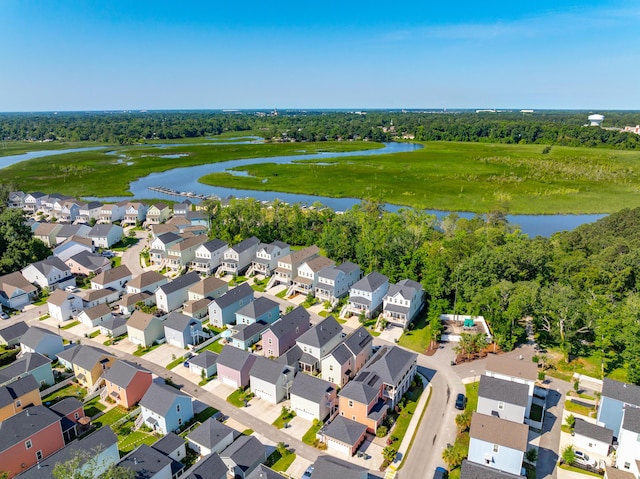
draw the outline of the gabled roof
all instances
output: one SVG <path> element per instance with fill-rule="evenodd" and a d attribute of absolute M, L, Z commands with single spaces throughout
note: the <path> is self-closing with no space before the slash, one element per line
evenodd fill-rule
<path fill-rule="evenodd" d="M 253 236 L 229 248 L 237 253 L 241 253 L 257 245 L 261 242 L 254 236 Z"/>
<path fill-rule="evenodd" d="M 237 370 L 240 370 L 248 360 L 252 362 L 258 357 L 249 352 L 230 346 L 225 346 L 222 350 L 218 357 L 217 364 Z"/>
<path fill-rule="evenodd" d="M 248 436 L 242 435 L 225 449 L 220 455 L 223 458 L 228 458 L 236 464 L 242 471 L 246 471 L 249 467 L 253 466 L 256 462 L 262 462 L 266 457 L 266 453 L 265 446 L 257 439 L 253 436 Z"/>
<path fill-rule="evenodd" d="M 356 270 L 360 270 L 360 267 L 356 264 L 349 261 L 344 262 L 338 266 L 335 268 L 347 274 L 351 274 L 350 273 Z"/>
<path fill-rule="evenodd" d="M 82 345 L 76 345 L 56 355 L 58 358 L 68 362 L 81 368 L 86 370 L 90 370 L 98 363 L 102 361 L 105 357 L 110 358 L 114 358 L 116 357 L 107 352 L 98 348 L 92 346 Z"/>
<path fill-rule="evenodd" d="M 223 309 L 235 303 L 241 299 L 246 297 L 253 296 L 253 290 L 249 284 L 245 282 L 228 291 L 218 298 L 212 300 L 219 308 Z"/>
<path fill-rule="evenodd" d="M 185 440 L 175 433 L 170 431 L 169 433 L 154 443 L 151 447 L 161 453 L 168 456 L 185 444 Z"/>
<path fill-rule="evenodd" d="M 335 387 L 329 382 L 319 378 L 306 374 L 299 374 L 294 378 L 290 390 L 290 396 L 297 396 L 316 403 L 321 403 L 322 401 L 326 401 L 327 395 L 335 391 Z"/>
<path fill-rule="evenodd" d="M 338 478 L 343 479 L 373 479 L 377 477 L 369 474 L 367 470 L 351 462 L 349 462 L 327 455 L 320 455 L 314 463 L 314 469 L 311 478 L 316 479 Z"/>
<path fill-rule="evenodd" d="M 528 404 L 529 385 L 525 384 L 484 375 L 481 375 L 478 390 L 478 396 L 480 397 L 515 405 L 526 408 Z"/>
<path fill-rule="evenodd" d="M 127 319 L 121 316 L 116 316 L 107 320 L 100 324 L 100 327 L 108 331 L 113 331 L 127 324 Z"/>
<path fill-rule="evenodd" d="M 622 427 L 626 430 L 636 433 L 640 434 L 640 408 L 629 406 L 624 407 L 624 413 Z"/>
<path fill-rule="evenodd" d="M 161 274 L 156 271 L 146 271 L 141 274 L 134 277 L 127 283 L 129 287 L 143 290 L 148 287 L 157 283 L 164 281 L 168 281 L 168 278 Z"/>
<path fill-rule="evenodd" d="M 197 236 L 187 237 L 182 241 L 168 247 L 168 251 L 182 251 L 192 247 L 197 246 L 204 243 L 207 238 L 203 235 L 195 235 Z"/>
<path fill-rule="evenodd" d="M 388 278 L 380 273 L 374 271 L 363 278 L 354 284 L 351 288 L 354 290 L 370 292 L 373 292 L 379 288 L 383 284 L 388 282 Z"/>
<path fill-rule="evenodd" d="M 212 292 L 217 290 L 227 284 L 226 282 L 214 276 L 209 276 L 194 284 L 189 288 L 189 292 L 196 294 L 201 295 L 206 297 Z"/>
<path fill-rule="evenodd" d="M 397 385 L 408 367 L 417 360 L 418 355 L 396 346 L 393 346 L 380 349 L 368 363 L 365 369 L 376 372 L 385 384 Z"/>
<path fill-rule="evenodd" d="M 189 359 L 189 363 L 197 366 L 206 369 L 212 366 L 217 363 L 218 358 L 219 354 L 205 349 L 197 355 Z"/>
<path fill-rule="evenodd" d="M 154 449 L 146 444 L 142 444 L 122 459 L 117 465 L 134 471 L 136 479 L 152 478 L 160 471 L 171 464 L 173 460 L 167 456 Z"/>
<path fill-rule="evenodd" d="M 52 233 L 57 231 L 61 229 L 62 225 L 58 223 L 40 223 L 34 232 L 34 236 L 48 236 Z"/>
<path fill-rule="evenodd" d="M 145 313 L 139 310 L 135 310 L 127 322 L 127 325 L 135 329 L 144 331 L 152 321 L 155 316 L 151 314 Z"/>
<path fill-rule="evenodd" d="M 16 290 L 21 290 L 27 293 L 33 293 L 37 291 L 37 288 L 33 285 L 19 272 L 15 272 L 0 277 L 0 294 L 10 299 L 14 294 Z"/>
<path fill-rule="evenodd" d="M 322 347 L 329 342 L 336 336 L 342 334 L 342 327 L 333 316 L 328 316 L 320 322 L 300 336 L 297 341 L 302 344 L 309 345 L 313 347 L 321 348 Z"/>
<path fill-rule="evenodd" d="M 74 397 L 66 397 L 50 406 L 48 407 L 61 417 L 67 416 L 69 414 L 83 407 L 83 403 L 78 399 Z"/>
<path fill-rule="evenodd" d="M 103 256 L 94 254 L 86 250 L 84 250 L 70 257 L 69 260 L 73 261 L 78 264 L 89 270 L 96 270 L 110 264 L 110 260 Z"/>
<path fill-rule="evenodd" d="M 335 261 L 328 258 L 321 256 L 319 256 L 305 262 L 308 268 L 315 273 L 320 271 L 329 266 L 335 265 Z"/>
<path fill-rule="evenodd" d="M 93 320 L 111 314 L 111 308 L 105 303 L 101 303 L 97 305 L 89 308 L 88 308 L 83 311 L 86 316 L 91 320 Z"/>
<path fill-rule="evenodd" d="M 620 401 L 629 404 L 640 406 L 640 386 L 613 380 L 606 377 L 603 382 L 602 396 Z"/>
<path fill-rule="evenodd" d="M 263 464 L 259 464 L 257 468 L 252 471 L 245 479 L 287 479 L 287 476 L 284 476 Z"/>
<path fill-rule="evenodd" d="M 605 427 L 592 423 L 586 421 L 580 418 L 575 418 L 574 434 L 583 436 L 603 442 L 607 444 L 611 444 L 613 439 L 613 431 Z M 640 431 L 634 431 L 639 433 Z"/>
<path fill-rule="evenodd" d="M 13 340 L 20 338 L 27 330 L 28 332 L 29 327 L 24 321 L 20 321 L 0 330 L 0 337 L 8 343 Z"/>
<path fill-rule="evenodd" d="M 264 251 L 268 254 L 272 254 L 275 249 L 277 248 L 282 250 L 290 247 L 290 245 L 281 241 L 276 240 L 271 243 L 267 244 L 265 243 L 261 243 L 258 247 L 258 251 Z"/>
<path fill-rule="evenodd" d="M 145 408 L 164 417 L 168 413 L 169 409 L 173 406 L 177 398 L 186 398 L 190 400 L 190 397 L 186 394 L 171 386 L 154 383 L 152 383 L 140 402 L 140 406 Z"/>
<path fill-rule="evenodd" d="M 186 479 L 226 479 L 228 470 L 226 465 L 216 452 L 205 457 L 196 464 L 189 475 L 184 478 Z"/>
<path fill-rule="evenodd" d="M 87 302 L 91 302 L 101 298 L 106 297 L 113 294 L 118 294 L 115 290 L 109 287 L 110 288 L 105 288 L 94 290 L 90 290 L 86 292 L 84 296 L 83 301 Z"/>
<path fill-rule="evenodd" d="M 55 338 L 62 342 L 62 339 L 57 335 L 47 330 L 37 327 L 31 326 L 22 336 L 21 340 L 21 344 L 29 347 L 32 349 L 36 349 L 43 339 L 50 337 Z"/>
<path fill-rule="evenodd" d="M 324 435 L 347 445 L 354 446 L 366 432 L 367 428 L 365 425 L 339 415 L 324 429 Z"/>
<path fill-rule="evenodd" d="M 416 291 L 422 291 L 422 286 L 418 283 L 411 280 L 406 279 L 401 281 L 396 284 L 391 284 L 386 294 L 386 297 L 392 297 L 399 294 L 406 300 L 411 300 L 414 296 Z"/>
<path fill-rule="evenodd" d="M 201 245 L 200 247 L 205 249 L 210 252 L 213 252 L 220 249 L 227 249 L 229 245 L 225 242 L 219 239 L 213 239 Z"/>
<path fill-rule="evenodd" d="M 232 329 L 234 332 L 231 337 L 240 341 L 245 341 L 256 336 L 261 333 L 267 329 L 269 324 L 261 320 L 250 324 L 238 324 L 232 327 Z"/>
<path fill-rule="evenodd" d="M 165 328 L 181 332 L 183 332 L 192 325 L 201 325 L 201 322 L 196 320 L 189 316 L 176 312 L 171 312 L 165 320 L 164 323 Z"/>
<path fill-rule="evenodd" d="M 180 230 L 174 225 L 168 224 L 151 224 L 151 231 L 155 239 L 162 234 L 169 233 L 173 233 L 177 234 Z"/>
<path fill-rule="evenodd" d="M 4 386 L 0 387 L 0 409 L 12 403 L 17 399 L 32 391 L 39 389 L 39 385 L 33 376 L 29 374 L 29 375 L 18 379 Z"/>
<path fill-rule="evenodd" d="M 46 276 L 48 276 L 52 270 L 56 269 L 63 272 L 70 271 L 70 269 L 59 257 L 52 256 L 44 260 L 33 263 L 29 266 L 35 267 L 34 268 Z M 29 267 L 28 265 L 23 271 Z"/>
<path fill-rule="evenodd" d="M 527 450 L 529 425 L 515 423 L 502 419 L 496 417 L 474 412 L 472 418 L 469 434 L 471 439 L 477 439 L 486 442 L 503 446 L 509 448 L 524 452 Z"/>
<path fill-rule="evenodd" d="M 503 356 L 489 355 L 486 360 L 485 368 L 487 372 L 491 371 L 492 372 L 504 375 L 532 381 L 536 381 L 538 372 L 536 364 L 530 361 L 526 361 L 513 359 Z"/>
<path fill-rule="evenodd" d="M 365 349 L 370 348 L 373 341 L 373 337 L 371 335 L 364 326 L 361 326 L 358 328 L 345 338 L 344 343 L 353 354 L 357 355 Z"/>
<path fill-rule="evenodd" d="M 46 364 L 50 364 L 52 360 L 41 354 L 37 353 L 25 353 L 22 358 L 0 369 L 0 383 L 4 383 L 34 370 Z"/>
<path fill-rule="evenodd" d="M 522 476 L 512 474 L 501 471 L 495 468 L 475 463 L 466 459 L 462 463 L 460 479 L 522 479 Z M 614 479 L 610 477 L 609 479 Z"/>
<path fill-rule="evenodd" d="M 260 356 L 258 356 L 251 369 L 250 376 L 262 380 L 271 384 L 276 384 L 283 374 L 287 374 L 291 372 L 291 368 L 288 366 Z"/>
<path fill-rule="evenodd" d="M 236 313 L 236 315 L 240 315 L 255 319 L 272 310 L 275 308 L 279 308 L 279 304 L 276 302 L 266 297 L 262 296 L 257 298 L 253 301 L 239 309 Z"/>
<path fill-rule="evenodd" d="M 119 281 L 123 279 L 131 276 L 131 272 L 126 265 L 122 265 L 115 268 L 109 269 L 100 273 L 91 280 L 91 282 L 96 284 L 103 285 L 108 284 L 115 281 Z"/>
<path fill-rule="evenodd" d="M 185 288 L 188 288 L 192 285 L 198 282 L 200 278 L 197 272 L 191 272 L 181 276 L 164 285 L 159 287 L 157 291 L 162 291 L 166 295 L 168 295 Z"/>
<path fill-rule="evenodd" d="M 302 349 L 298 345 L 294 345 L 275 360 L 279 363 L 288 365 L 294 367 L 296 366 L 302 357 L 303 353 Z"/>
<path fill-rule="evenodd" d="M 107 237 L 112 230 L 121 230 L 121 227 L 111 224 L 96 224 L 91 230 L 88 234 L 88 237 L 96 238 Z"/>
<path fill-rule="evenodd" d="M 60 229 L 56 234 L 57 237 L 62 237 L 69 238 L 75 235 L 84 230 L 86 230 L 90 227 L 83 225 L 63 225 Z"/>
<path fill-rule="evenodd" d="M 318 246 L 314 245 L 294 251 L 289 254 L 283 257 L 280 261 L 284 263 L 292 264 L 297 264 L 302 262 L 307 259 L 315 256 L 319 254 L 320 250 Z"/>
<path fill-rule="evenodd" d="M 234 429 L 212 418 L 209 418 L 193 431 L 187 435 L 187 440 L 195 443 L 208 449 L 211 449 L 218 445 L 221 441 L 230 435 L 235 438 L 239 433 Z"/>
<path fill-rule="evenodd" d="M 636 479 L 636 477 L 633 473 L 620 469 L 615 468 L 606 464 L 605 465 L 605 477 L 608 479 Z M 636 467 L 640 468 L 640 461 L 636 461 Z"/>
<path fill-rule="evenodd" d="M 0 451 L 4 451 L 15 445 L 24 441 L 38 432 L 56 423 L 60 423 L 60 417 L 54 412 L 43 406 L 34 406 L 25 409 L 17 414 L 0 422 Z"/>
<path fill-rule="evenodd" d="M 182 237 L 175 233 L 171 232 L 168 232 L 161 234 L 156 237 L 156 240 L 158 240 L 165 245 L 178 241 L 182 241 L 183 239 Z"/>
<path fill-rule="evenodd" d="M 139 366 L 128 361 L 119 359 L 115 361 L 109 370 L 104 373 L 104 379 L 109 381 L 118 386 L 123 388 L 127 388 L 131 382 L 139 372 L 152 374 L 149 371 Z"/>
<path fill-rule="evenodd" d="M 65 239 L 60 245 L 59 244 L 57 249 L 61 246 L 70 244 L 71 243 L 75 243 L 79 244 L 93 248 L 93 243 L 91 239 L 87 237 L 81 236 L 73 235 Z"/>
<path fill-rule="evenodd" d="M 326 357 L 332 356 L 338 363 L 342 365 L 346 363 L 353 358 L 353 354 L 345 344 L 346 343 L 342 342 L 331 351 Z"/>
<path fill-rule="evenodd" d="M 143 291 L 140 293 L 130 293 L 122 296 L 118 304 L 119 306 L 126 307 L 130 307 L 134 306 L 139 302 L 145 302 L 149 298 L 153 296 L 150 292 Z"/>
<path fill-rule="evenodd" d="M 269 330 L 278 338 L 285 336 L 288 332 L 297 328 L 304 327 L 308 328 L 310 321 L 310 313 L 302 306 L 298 306 L 292 311 L 273 323 L 270 327 Z"/>
<path fill-rule="evenodd" d="M 354 379 L 348 382 L 340 392 L 340 396 L 349 399 L 368 405 L 378 397 L 383 382 L 379 375 L 376 372 L 363 369 L 356 375 Z"/>

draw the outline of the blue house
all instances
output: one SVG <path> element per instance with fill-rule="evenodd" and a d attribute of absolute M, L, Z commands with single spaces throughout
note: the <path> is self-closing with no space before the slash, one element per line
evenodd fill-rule
<path fill-rule="evenodd" d="M 230 344 L 239 349 L 246 350 L 259 341 L 263 333 L 269 328 L 269 324 L 263 321 L 259 321 L 251 324 L 238 324 L 230 328 L 233 332 L 230 338 Z"/>
<path fill-rule="evenodd" d="M 0 370 L 0 386 L 4 385 L 18 379 L 30 374 L 35 378 L 39 385 L 52 385 L 55 383 L 51 365 L 52 360 L 39 353 L 26 353 L 20 359 L 1 369 Z"/>
<path fill-rule="evenodd" d="M 188 345 L 195 345 L 209 336 L 203 332 L 201 321 L 177 312 L 173 312 L 164 320 L 164 331 L 167 343 L 184 349 Z"/>
<path fill-rule="evenodd" d="M 244 283 L 226 292 L 224 295 L 211 301 L 208 307 L 210 324 L 218 328 L 223 328 L 229 324 L 234 324 L 236 320 L 235 313 L 244 306 L 252 302 L 254 298 L 254 294 L 253 290 L 249 284 Z"/>
<path fill-rule="evenodd" d="M 623 419 L 623 413 L 625 405 L 630 405 L 636 407 L 640 407 L 640 386 L 621 382 L 606 378 L 603 381 L 602 396 L 597 418 L 598 424 L 604 424 L 605 427 L 612 430 L 614 437 L 618 438 Z"/>
<path fill-rule="evenodd" d="M 136 422 L 136 426 L 139 426 L 138 422 L 143 422 L 153 430 L 162 434 L 178 430 L 189 421 L 193 418 L 194 415 L 191 397 L 170 386 L 153 383 L 140 401 L 141 411 L 140 416 Z"/>
<path fill-rule="evenodd" d="M 279 303 L 265 297 L 260 297 L 241 308 L 235 313 L 236 317 L 236 324 L 245 324 L 247 325 L 262 321 L 266 323 L 271 324 L 277 320 L 280 316 Z"/>

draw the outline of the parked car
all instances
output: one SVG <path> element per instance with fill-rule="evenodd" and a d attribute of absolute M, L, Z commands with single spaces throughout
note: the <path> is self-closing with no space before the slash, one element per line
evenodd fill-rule
<path fill-rule="evenodd" d="M 71 285 L 66 287 L 65 286 L 65 291 L 69 293 L 74 293 L 79 291 L 80 290 L 76 287 Z"/>
<path fill-rule="evenodd" d="M 301 479 L 310 479 L 313 473 L 314 469 L 314 467 L 313 466 L 309 466 L 304 473 Z"/>
<path fill-rule="evenodd" d="M 455 408 L 459 410 L 464 410 L 466 406 L 467 400 L 467 399 L 464 394 L 461 393 L 456 396 L 455 404 Z"/>
<path fill-rule="evenodd" d="M 596 467 L 598 462 L 592 459 L 585 453 L 581 451 L 577 450 L 576 449 L 574 454 L 575 460 L 575 462 L 582 465 Z"/>
<path fill-rule="evenodd" d="M 445 468 L 441 467 L 436 467 L 434 473 L 433 479 L 447 479 L 448 477 L 448 472 Z"/>
<path fill-rule="evenodd" d="M 8 314 L 4 312 L 0 312 L 0 317 L 2 320 L 6 320 L 9 319 L 9 315 Z"/>

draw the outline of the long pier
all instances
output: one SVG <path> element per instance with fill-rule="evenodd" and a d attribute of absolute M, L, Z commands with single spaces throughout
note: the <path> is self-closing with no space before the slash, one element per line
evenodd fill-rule
<path fill-rule="evenodd" d="M 221 199 L 214 195 L 210 195 L 200 194 L 192 192 L 185 192 L 172 189 L 167 187 L 159 186 L 151 186 L 147 188 L 152 191 L 175 196 L 190 198 L 194 198 L 203 200 L 210 199 Z"/>

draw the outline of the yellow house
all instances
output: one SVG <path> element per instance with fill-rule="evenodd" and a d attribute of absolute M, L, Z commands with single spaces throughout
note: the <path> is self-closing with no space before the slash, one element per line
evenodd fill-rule
<path fill-rule="evenodd" d="M 59 354 L 58 358 L 65 367 L 72 369 L 75 376 L 80 385 L 90 390 L 94 386 L 105 371 L 108 370 L 116 359 L 116 357 L 100 349 L 89 346 L 82 345 L 78 345 Z"/>
<path fill-rule="evenodd" d="M 27 407 L 42 405 L 39 389 L 39 385 L 33 376 L 30 374 L 22 378 L 16 380 L 4 386 L 0 387 L 0 422 L 1 422 L 17 414 Z"/>

